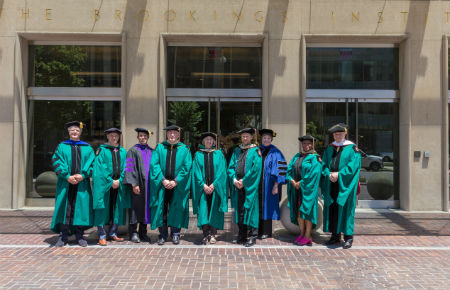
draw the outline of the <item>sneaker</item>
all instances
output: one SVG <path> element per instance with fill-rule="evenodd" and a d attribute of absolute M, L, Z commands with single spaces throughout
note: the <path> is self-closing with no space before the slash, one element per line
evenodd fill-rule
<path fill-rule="evenodd" d="M 215 244 L 216 243 L 216 239 L 214 235 L 211 235 L 209 239 L 209 241 L 211 244 Z"/>
<path fill-rule="evenodd" d="M 64 247 L 68 242 L 67 240 L 63 240 L 62 236 L 61 238 L 60 236 L 57 242 L 56 241 L 55 247 Z"/>
<path fill-rule="evenodd" d="M 83 247 L 87 247 L 88 245 L 87 241 L 84 239 L 80 239 L 77 241 L 80 246 Z"/>

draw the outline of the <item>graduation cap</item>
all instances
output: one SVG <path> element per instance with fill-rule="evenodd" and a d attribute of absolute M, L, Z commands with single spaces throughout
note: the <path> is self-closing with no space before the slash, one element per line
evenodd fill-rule
<path fill-rule="evenodd" d="M 332 133 L 341 132 L 345 132 L 347 134 L 348 130 L 347 132 L 347 125 L 346 125 L 342 123 L 337 123 L 339 124 L 334 125 L 330 128 L 329 128 L 328 132 L 332 134 Z"/>
<path fill-rule="evenodd" d="M 202 140 L 207 137 L 209 136 L 215 139 L 217 138 L 217 134 L 216 134 L 212 132 L 205 132 L 200 134 L 202 135 L 200 136 L 201 140 Z"/>
<path fill-rule="evenodd" d="M 122 134 L 122 131 L 120 129 L 116 128 L 112 127 L 114 128 L 110 128 L 104 131 L 104 133 L 108 134 L 111 133 L 116 133 L 120 135 Z"/>
<path fill-rule="evenodd" d="M 135 131 L 138 133 L 141 132 L 145 133 L 150 136 L 153 135 L 153 132 L 148 130 L 144 128 L 138 128 L 140 127 L 136 128 L 135 127 Z"/>
<path fill-rule="evenodd" d="M 162 130 L 168 131 L 173 130 L 180 132 L 182 128 L 176 125 L 171 125 L 167 127 Z"/>
<path fill-rule="evenodd" d="M 242 129 L 236 132 L 238 134 L 248 133 L 252 135 L 254 135 L 256 131 L 254 128 L 245 128 L 243 129 Z"/>
<path fill-rule="evenodd" d="M 268 129 L 261 129 L 260 131 L 259 129 L 259 134 L 260 136 L 264 135 L 268 135 L 272 137 L 272 138 L 275 137 L 276 137 L 276 132 L 272 131 L 274 130 Z"/>
<path fill-rule="evenodd" d="M 301 142 L 305 141 L 309 141 L 314 142 L 315 140 L 315 138 L 309 135 L 305 135 L 300 137 L 297 139 Z"/>
<path fill-rule="evenodd" d="M 84 125 L 82 122 L 78 121 L 73 121 L 69 122 L 64 125 L 65 129 L 67 129 L 71 127 L 75 126 L 81 129 L 83 129 Z"/>

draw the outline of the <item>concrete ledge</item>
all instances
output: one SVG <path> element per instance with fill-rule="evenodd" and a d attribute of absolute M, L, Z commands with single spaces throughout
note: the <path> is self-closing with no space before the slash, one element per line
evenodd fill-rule
<path fill-rule="evenodd" d="M 50 198 L 46 198 L 40 197 L 38 198 L 26 198 L 25 203 L 25 207 L 48 207 L 52 209 L 52 211 L 55 204 L 55 199 L 54 197 Z"/>

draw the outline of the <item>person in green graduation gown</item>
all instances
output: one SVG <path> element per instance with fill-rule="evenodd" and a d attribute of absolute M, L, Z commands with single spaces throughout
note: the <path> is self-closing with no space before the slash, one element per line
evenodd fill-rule
<path fill-rule="evenodd" d="M 323 221 L 323 227 L 325 232 L 332 232 L 329 241 L 325 244 L 330 245 L 336 244 L 341 242 L 341 233 L 344 233 L 344 243 L 343 248 L 347 249 L 351 247 L 353 242 L 354 222 L 357 192 L 359 185 L 359 176 L 361 165 L 361 155 L 358 148 L 353 142 L 346 140 L 347 128 L 345 124 L 340 123 L 333 126 L 329 129 L 329 133 L 333 135 L 334 142 L 326 147 L 322 160 L 322 171 L 321 190 L 324 202 Z"/>
<path fill-rule="evenodd" d="M 225 158 L 221 150 L 216 148 L 217 138 L 217 134 L 210 132 L 206 132 L 201 134 L 202 145 L 200 145 L 200 149 L 195 155 L 192 168 L 192 195 L 193 211 L 198 217 L 198 227 L 203 230 L 203 235 L 202 244 L 206 245 L 207 243 L 215 244 L 217 229 L 223 229 L 224 223 L 224 212 L 228 211 L 227 196 L 227 178 L 226 171 L 227 167 Z"/>
<path fill-rule="evenodd" d="M 119 145 L 119 140 L 122 133 L 120 129 L 114 128 L 105 130 L 108 143 L 100 145 L 94 162 L 93 175 L 93 193 L 94 225 L 98 227 L 99 244 L 102 246 L 108 245 L 106 241 L 107 235 L 105 226 L 109 225 L 108 235 L 110 240 L 121 242 L 125 239 L 118 237 L 117 233 L 119 225 L 125 225 L 126 221 L 126 209 L 130 207 L 129 187 L 123 183 L 126 158 L 127 153 L 125 149 Z"/>
<path fill-rule="evenodd" d="M 235 220 L 239 227 L 239 231 L 237 239 L 233 241 L 234 243 L 243 244 L 247 247 L 251 247 L 256 243 L 256 239 L 258 234 L 259 218 L 258 189 L 261 176 L 262 164 L 262 160 L 261 153 L 257 145 L 252 143 L 253 138 L 256 130 L 252 128 L 246 128 L 237 132 L 241 137 L 242 144 L 236 148 L 230 160 L 227 172 L 230 184 L 230 192 L 231 204 L 235 211 Z"/>
<path fill-rule="evenodd" d="M 291 160 L 288 166 L 287 174 L 286 178 L 288 182 L 288 206 L 290 209 L 290 219 L 293 224 L 298 224 L 301 233 L 293 243 L 303 246 L 305 245 L 312 246 L 312 238 L 311 231 L 317 224 L 317 218 L 319 191 L 319 187 L 322 167 L 320 157 L 314 150 L 314 137 L 307 135 L 298 138 L 302 147 L 301 153 L 297 153 Z"/>
<path fill-rule="evenodd" d="M 159 230 L 158 245 L 163 245 L 169 237 L 168 227 L 171 228 L 171 237 L 173 244 L 179 244 L 181 228 L 188 228 L 189 216 L 190 171 L 192 163 L 192 158 L 189 149 L 186 145 L 179 141 L 181 128 L 175 125 L 172 125 L 165 128 L 167 140 L 157 145 L 152 156 L 150 168 L 150 188 L 151 228 Z"/>
<path fill-rule="evenodd" d="M 52 158 L 52 166 L 57 176 L 57 185 L 55 199 L 55 206 L 51 226 L 52 231 L 60 234 L 59 238 L 55 246 L 61 247 L 68 243 L 68 237 L 74 231 L 79 246 L 86 247 L 87 243 L 83 236 L 85 228 L 91 227 L 93 222 L 92 207 L 92 195 L 90 183 L 90 178 L 92 171 L 92 166 L 95 156 L 93 149 L 89 144 L 80 140 L 84 123 L 77 121 L 65 123 L 65 127 L 69 134 L 69 139 L 59 144 Z"/>

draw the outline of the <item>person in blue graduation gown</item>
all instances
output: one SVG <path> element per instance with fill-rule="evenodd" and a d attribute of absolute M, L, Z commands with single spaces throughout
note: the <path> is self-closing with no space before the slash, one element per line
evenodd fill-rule
<path fill-rule="evenodd" d="M 258 237 L 261 239 L 265 239 L 272 236 L 272 220 L 280 220 L 280 212 L 279 203 L 281 199 L 281 187 L 285 182 L 287 163 L 283 155 L 279 149 L 271 143 L 276 135 L 272 129 L 260 129 L 259 133 L 261 137 L 261 142 L 260 149 L 262 157 L 263 170 L 262 168 L 259 190 L 259 220 Z"/>
<path fill-rule="evenodd" d="M 359 184 L 359 176 L 361 165 L 361 155 L 358 148 L 353 142 L 346 140 L 347 130 L 347 125 L 339 123 L 329 129 L 329 133 L 333 134 L 334 142 L 327 146 L 323 155 L 322 162 L 322 169 L 321 190 L 324 202 L 323 219 L 323 227 L 325 232 L 331 232 L 330 240 L 326 243 L 329 245 L 340 243 L 341 233 L 344 233 L 344 242 L 343 249 L 351 248 L 353 241 L 354 220 L 356 203 L 356 197 Z"/>

